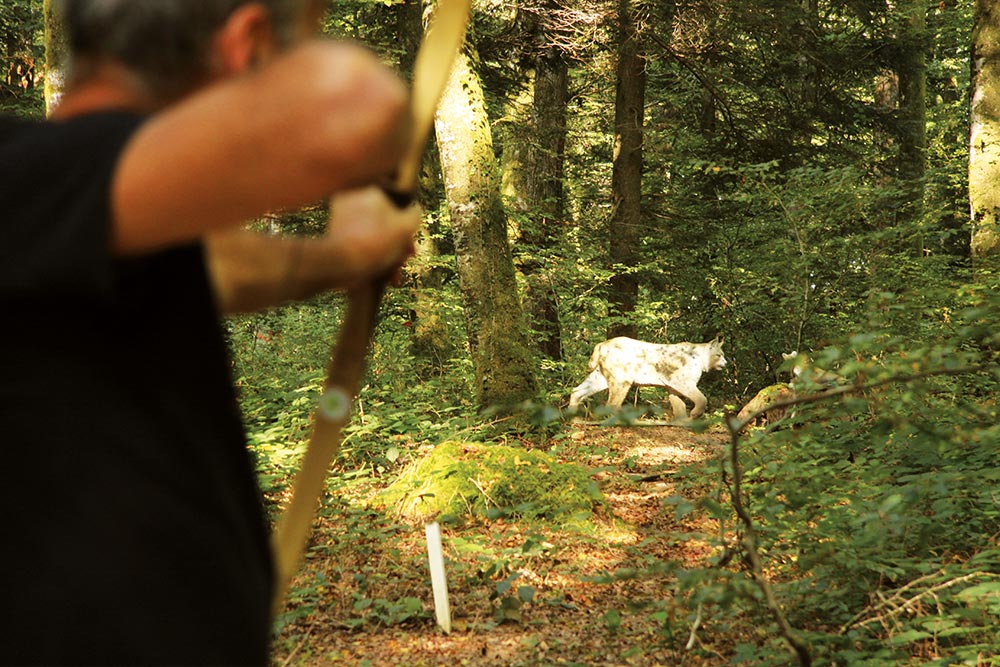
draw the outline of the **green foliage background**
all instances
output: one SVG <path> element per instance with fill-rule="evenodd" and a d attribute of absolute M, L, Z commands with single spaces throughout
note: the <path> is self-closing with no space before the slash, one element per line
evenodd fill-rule
<path fill-rule="evenodd" d="M 705 340 L 719 332 L 727 338 L 728 370 L 703 382 L 714 407 L 738 407 L 762 387 L 784 378 L 780 354 L 794 349 L 811 351 L 818 364 L 865 386 L 896 379 L 851 396 L 800 407 L 780 427 L 743 436 L 738 442 L 747 477 L 745 489 L 781 604 L 812 648 L 818 664 L 898 665 L 930 646 L 934 664 L 968 664 L 1000 654 L 995 628 L 1000 621 L 1000 515 L 996 492 L 1000 468 L 995 321 L 999 304 L 992 290 L 972 280 L 967 249 L 966 159 L 968 66 L 965 41 L 971 6 L 944 4 L 928 11 L 928 143 L 925 193 L 919 215 L 902 219 L 896 206 L 903 187 L 893 181 L 895 146 L 882 140 L 900 119 L 872 105 L 872 80 L 890 63 L 898 15 L 821 3 L 822 24 L 809 48 L 822 103 L 797 105 L 787 90 L 801 80 L 801 35 L 773 28 L 799 20 L 792 3 L 728 2 L 715 19 L 713 39 L 665 48 L 671 34 L 654 23 L 648 64 L 646 177 L 641 299 L 635 318 L 644 340 Z M 611 29 L 573 62 L 565 187 L 572 219 L 561 245 L 545 255 L 556 271 L 565 360 L 538 364 L 543 390 L 525 425 L 496 424 L 475 415 L 470 397 L 470 377 L 452 276 L 437 293 L 454 315 L 449 329 L 455 355 L 441 374 L 422 373 L 422 361 L 408 355 L 408 295 L 397 292 L 380 329 L 365 399 L 366 417 L 349 438 L 342 469 L 385 475 L 387 484 L 423 448 L 454 439 L 557 444 L 563 430 L 541 406 L 562 404 L 608 325 L 604 286 L 613 269 L 605 259 L 610 186 L 612 77 Z M 725 562 L 679 573 L 674 595 L 702 608 L 720 626 L 748 614 L 759 620 L 767 613 L 751 579 Z M 517 52 L 493 52 L 512 28 L 500 14 L 483 13 L 476 34 L 498 124 L 498 154 L 502 153 L 505 103 L 519 87 Z M 735 647 L 735 662 L 787 665 L 788 651 L 775 633 Z M 725 498 L 729 474 L 694 468 L 680 473 L 692 485 L 716 486 Z M 698 125 L 706 81 L 713 83 L 716 126 Z M 346 16 L 378 12 L 372 5 L 343 5 Z M 732 511 L 724 504 L 706 508 L 732 526 Z M 515 253 L 532 254 L 535 249 L 515 244 Z M 739 548 L 724 539 L 720 550 Z"/>
<path fill-rule="evenodd" d="M 41 0 L 5 0 L 0 10 L 0 87 L 0 113 L 28 116 L 39 116 L 44 114 L 44 102 L 41 82 L 44 62 L 44 38 Z"/>

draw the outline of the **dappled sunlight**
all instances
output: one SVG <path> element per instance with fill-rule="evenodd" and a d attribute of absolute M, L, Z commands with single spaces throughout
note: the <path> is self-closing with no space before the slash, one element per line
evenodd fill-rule
<path fill-rule="evenodd" d="M 597 533 L 600 539 L 609 545 L 627 545 L 634 544 L 639 541 L 640 536 L 635 527 L 625 522 L 619 521 L 616 516 L 611 520 L 605 520 L 599 519 L 595 521 L 597 528 Z M 605 498 L 614 504 L 615 499 L 614 495 L 605 493 Z"/>
<path fill-rule="evenodd" d="M 696 451 L 684 446 L 675 444 L 656 445 L 642 444 L 629 449 L 628 456 L 637 456 L 642 464 L 647 465 L 668 462 L 688 463 L 708 458 L 703 451 Z"/>

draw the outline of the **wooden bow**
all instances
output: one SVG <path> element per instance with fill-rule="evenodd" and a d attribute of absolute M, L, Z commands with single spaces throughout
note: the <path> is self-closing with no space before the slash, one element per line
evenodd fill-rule
<path fill-rule="evenodd" d="M 275 608 L 279 608 L 306 543 L 310 526 L 321 500 L 327 470 L 343 441 L 342 431 L 350 416 L 350 408 L 357 395 L 365 367 L 365 361 L 374 331 L 378 307 L 387 282 L 387 277 L 348 292 L 348 307 L 340 333 L 332 351 L 323 392 L 315 412 L 313 432 L 294 486 L 291 503 L 279 520 L 275 533 L 274 548 L 276 565 Z M 435 109 L 448 79 L 452 64 L 462 44 L 471 9 L 471 0 L 439 0 L 436 12 L 423 39 L 415 61 L 410 107 L 412 123 L 410 141 L 399 165 L 392 189 L 387 192 L 395 202 L 409 204 L 413 198 L 422 157 L 433 123 Z"/>

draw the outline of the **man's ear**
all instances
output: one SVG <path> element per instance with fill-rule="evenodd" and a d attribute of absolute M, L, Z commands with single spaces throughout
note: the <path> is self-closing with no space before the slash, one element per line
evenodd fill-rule
<path fill-rule="evenodd" d="M 269 59 L 276 49 L 276 45 L 269 12 L 265 6 L 259 3 L 254 2 L 239 6 L 226 20 L 222 27 L 217 31 L 213 43 L 213 62 L 217 68 L 217 74 L 224 77 L 243 72 Z"/>

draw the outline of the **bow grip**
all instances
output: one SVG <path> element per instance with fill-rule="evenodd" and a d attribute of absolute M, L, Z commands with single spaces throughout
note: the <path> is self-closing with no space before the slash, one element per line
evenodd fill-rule
<path fill-rule="evenodd" d="M 380 187 L 386 196 L 398 209 L 404 209 L 413 204 L 416 198 L 414 190 L 402 190 L 390 185 L 384 185 Z"/>

